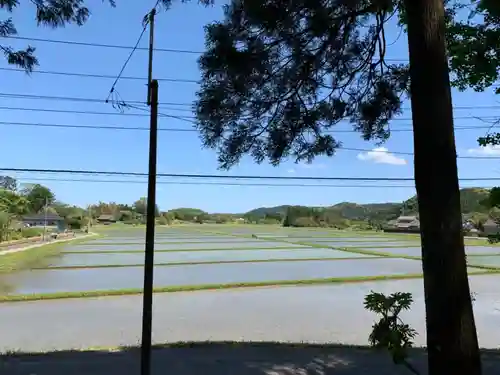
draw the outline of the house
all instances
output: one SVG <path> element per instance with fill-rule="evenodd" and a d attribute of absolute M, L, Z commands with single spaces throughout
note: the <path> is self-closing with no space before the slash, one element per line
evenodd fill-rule
<path fill-rule="evenodd" d="M 401 216 L 396 219 L 389 221 L 384 231 L 391 232 L 420 232 L 420 223 L 418 217 L 414 216 Z"/>
<path fill-rule="evenodd" d="M 399 229 L 420 229 L 420 224 L 419 219 L 415 216 L 401 216 L 396 219 L 395 227 Z"/>
<path fill-rule="evenodd" d="M 499 224 L 492 219 L 490 217 L 483 225 L 483 231 L 485 235 L 491 235 L 500 234 L 500 228 Z"/>
<path fill-rule="evenodd" d="M 56 214 L 52 213 L 42 213 L 40 214 L 26 215 L 22 217 L 22 223 L 26 226 L 34 227 L 47 226 L 55 226 L 59 229 L 63 230 L 65 226 L 65 222 L 63 218 Z"/>
<path fill-rule="evenodd" d="M 115 215 L 102 214 L 96 219 L 98 223 L 107 225 L 112 223 L 116 223 L 117 219 L 113 216 Z"/>

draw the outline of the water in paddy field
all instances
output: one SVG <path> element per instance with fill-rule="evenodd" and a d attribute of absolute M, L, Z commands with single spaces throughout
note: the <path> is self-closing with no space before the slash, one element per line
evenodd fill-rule
<path fill-rule="evenodd" d="M 363 309 L 363 297 L 370 292 L 413 292 L 415 305 L 404 319 L 420 332 L 424 332 L 422 279 L 380 282 L 345 283 L 312 286 L 227 290 L 181 293 L 156 293 L 154 297 L 154 338 L 155 342 L 197 340 L 263 340 L 335 342 L 365 345 L 374 317 Z M 313 233 L 302 230 L 286 230 L 287 237 L 251 239 L 251 231 L 243 231 L 246 237 L 172 229 L 157 231 L 155 256 L 154 283 L 156 287 L 255 282 L 416 274 L 421 273 L 421 262 L 417 260 L 376 256 L 389 253 L 395 256 L 420 255 L 419 241 L 415 238 L 373 235 L 356 236 L 337 232 L 329 237 L 327 231 Z M 106 298 L 57 300 L 2 304 L 0 311 L 0 350 L 25 349 L 30 350 L 76 347 L 135 345 L 140 339 L 142 295 Z M 61 255 L 47 260 L 39 266 L 53 268 L 19 272 L 2 277 L 2 294 L 29 294 L 143 288 L 144 231 L 109 231 L 108 236 L 77 244 L 65 244 Z M 500 293 L 497 289 L 499 278 L 495 276 L 471 276 L 471 289 L 476 293 L 475 312 L 482 345 L 492 344 L 500 335 L 500 314 L 495 312 L 500 303 Z M 500 253 L 500 248 L 484 247 L 468 247 L 470 265 L 500 265 L 500 257 L 480 255 Z M 214 262 L 216 264 L 171 265 L 177 262 Z M 230 230 L 223 226 L 213 226 L 212 231 Z M 356 253 L 360 248 L 373 254 Z M 416 342 L 425 342 L 425 337 L 418 336 Z M 88 267 L 80 269 L 68 269 L 63 267 Z M 112 265 L 121 267 L 98 268 Z M 270 259 L 274 262 L 257 262 Z M 223 264 L 215 262 L 239 262 Z"/>
<path fill-rule="evenodd" d="M 303 280 L 321 278 L 340 278 L 411 274 L 421 273 L 420 261 L 404 259 L 384 259 L 376 256 L 386 254 L 420 256 L 420 250 L 418 241 L 410 242 L 407 237 L 367 236 L 349 237 L 345 234 L 326 237 L 328 232 L 309 233 L 307 238 L 305 230 L 287 230 L 289 237 L 255 239 L 242 230 L 248 237 L 191 231 L 170 229 L 157 231 L 155 262 L 159 266 L 155 268 L 155 287 L 189 285 L 238 283 L 283 280 Z M 143 270 L 141 266 L 144 261 L 144 231 L 124 231 L 110 231 L 107 236 L 76 244 L 65 244 L 61 255 L 44 262 L 40 266 L 48 268 L 15 273 L 2 277 L 3 293 L 24 294 L 140 288 L 142 284 Z M 179 262 L 234 262 L 225 264 L 171 265 Z M 478 247 L 471 250 L 480 253 L 488 252 L 488 247 Z M 369 251 L 374 254 L 357 254 L 358 249 Z M 78 269 L 54 269 L 59 267 L 82 267 Z M 277 262 L 258 262 L 271 259 Z M 124 266 L 105 268 L 101 266 Z M 343 258 L 360 258 L 352 260 Z"/>

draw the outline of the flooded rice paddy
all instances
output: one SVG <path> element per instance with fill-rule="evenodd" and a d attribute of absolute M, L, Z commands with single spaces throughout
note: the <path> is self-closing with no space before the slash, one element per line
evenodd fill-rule
<path fill-rule="evenodd" d="M 155 287 L 319 279 L 421 274 L 421 261 L 403 256 L 420 256 L 419 240 L 416 236 L 353 233 L 338 231 L 276 228 L 271 229 L 251 226 L 194 226 L 157 228 L 154 279 Z M 366 344 L 367 331 L 373 320 L 363 312 L 363 296 L 373 290 L 385 292 L 413 291 L 417 307 L 411 318 L 418 327 L 422 313 L 423 293 L 421 279 L 338 285 L 270 288 L 255 290 L 228 290 L 167 294 L 156 294 L 155 299 L 155 339 L 159 341 L 227 339 L 258 339 L 325 342 L 334 341 L 356 344 Z M 2 303 L 0 311 L 0 350 L 19 348 L 67 348 L 76 346 L 135 344 L 140 326 L 141 295 L 103 298 L 41 301 L 22 303 Z M 47 260 L 36 269 L 0 276 L 0 294 L 22 295 L 141 288 L 143 280 L 144 244 L 144 230 L 135 228 L 123 229 L 107 228 L 102 237 L 76 244 L 64 244 L 60 255 Z M 500 277 L 494 274 L 487 276 L 471 276 L 472 289 L 476 294 L 475 308 L 483 334 L 483 344 L 494 342 L 486 326 L 494 323 L 500 328 L 500 294 L 496 290 Z M 488 246 L 485 241 L 484 246 L 467 246 L 469 266 L 500 268 L 500 247 Z M 351 325 L 336 324 L 338 314 L 342 315 L 340 322 L 350 319 L 360 326 L 353 330 Z M 301 322 L 305 313 L 315 315 L 308 323 Z M 19 327 L 13 334 L 9 327 L 15 322 Z M 482 271 L 478 268 L 469 268 L 470 273 Z M 33 341 L 34 334 L 45 338 Z"/>
<path fill-rule="evenodd" d="M 271 231 L 265 232 L 251 226 L 203 226 L 158 228 L 156 233 L 154 283 L 158 287 L 212 284 L 245 283 L 326 278 L 360 278 L 421 273 L 421 264 L 418 260 L 397 258 L 401 256 L 420 256 L 419 237 L 404 235 L 360 234 L 338 231 L 275 228 Z M 142 284 L 144 255 L 144 229 L 126 229 L 107 229 L 102 237 L 75 244 L 64 244 L 60 255 L 45 261 L 39 268 L 0 276 L 2 294 L 35 294 L 140 288 Z M 475 266 L 500 267 L 500 256 L 473 256 L 500 253 L 500 247 L 468 246 L 469 264 Z M 386 258 L 391 254 L 395 258 Z"/>

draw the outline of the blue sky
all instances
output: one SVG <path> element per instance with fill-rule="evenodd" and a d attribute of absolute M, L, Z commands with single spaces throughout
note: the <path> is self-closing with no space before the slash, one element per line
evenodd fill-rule
<path fill-rule="evenodd" d="M 29 168 L 147 172 L 148 131 L 132 131 L 31 127 L 1 124 L 0 168 Z M 161 179 L 162 183 L 180 181 L 181 185 L 159 183 L 157 197 L 160 208 L 197 207 L 213 212 L 241 212 L 255 207 L 286 204 L 331 205 L 342 201 L 367 202 L 401 201 L 415 193 L 411 183 L 394 183 L 405 187 L 364 187 L 270 187 L 203 185 L 202 181 Z M 153 4 L 149 1 L 123 2 L 115 9 L 99 2 L 92 2 L 93 15 L 84 27 L 69 26 L 63 29 L 36 28 L 32 6 L 25 5 L 16 11 L 14 18 L 20 36 L 106 44 L 134 45 L 141 30 L 141 20 Z M 249 157 L 227 173 L 242 175 L 348 177 L 411 177 L 414 173 L 412 156 L 339 150 L 334 158 L 319 158 L 311 165 L 296 165 L 290 161 L 276 168 L 267 164 L 255 165 Z M 130 50 L 125 49 L 87 47 L 39 42 L 29 43 L 36 47 L 41 66 L 37 70 L 92 74 L 117 75 Z M 80 179 L 89 177 L 22 173 L 16 175 L 22 182 L 40 182 L 52 188 L 60 200 L 75 204 L 85 205 L 99 200 L 129 203 L 146 194 L 146 184 L 134 178 L 134 183 L 116 183 L 119 177 L 93 177 L 108 182 L 54 181 L 54 179 Z M 1 93 L 105 99 L 114 80 L 50 75 L 35 73 L 30 77 L 18 72 L 0 71 Z M 221 7 L 203 8 L 194 1 L 190 4 L 176 4 L 172 9 L 157 16 L 156 29 L 156 47 L 200 51 L 204 49 L 204 25 L 221 17 Z M 159 132 L 158 173 L 218 174 L 215 151 L 203 149 L 195 132 Z M 56 124 L 148 127 L 147 116 L 94 115 L 28 111 L 0 110 L 2 122 L 28 122 Z M 455 110 L 457 128 L 489 125 L 473 118 L 457 119 L 461 117 L 492 117 L 498 109 L 481 107 L 500 106 L 499 98 L 491 93 L 454 92 L 454 107 L 470 107 Z M 154 57 L 154 78 L 198 79 L 197 54 L 157 52 Z M 0 96 L 0 106 L 118 113 L 109 104 L 8 98 Z M 160 110 L 164 114 L 191 116 L 188 110 L 197 88 L 193 83 L 160 82 L 160 101 L 187 104 L 183 106 L 164 106 Z M 500 156 L 500 149 L 478 149 L 476 139 L 485 134 L 486 129 L 456 130 L 457 151 L 460 156 Z M 500 177 L 499 160 L 459 160 L 460 178 Z M 145 101 L 145 82 L 136 80 L 120 80 L 116 89 L 124 100 Z M 390 152 L 413 152 L 412 132 L 394 132 L 384 147 Z M 147 51 L 136 51 L 123 75 L 145 77 L 147 73 Z M 362 140 L 358 133 L 338 133 L 344 147 L 372 149 L 376 146 Z M 388 58 L 405 59 L 407 55 L 406 37 L 402 35 L 389 49 Z M 159 127 L 190 128 L 192 124 L 176 119 L 160 118 Z M 409 120 L 397 120 L 392 123 L 392 129 L 411 129 Z M 13 47 L 24 48 L 28 42 L 19 40 L 8 40 Z M 484 183 L 464 182 L 462 186 L 491 186 Z M 390 30 L 388 40 L 392 43 L 397 37 L 396 30 Z M 339 130 L 351 130 L 349 123 L 337 126 Z M 409 109 L 400 118 L 407 119 L 412 115 Z M 331 182 L 331 186 L 354 183 Z M 143 38 L 141 46 L 147 47 L 147 38 Z M 2 59 L 0 68 L 9 66 Z M 301 181 L 287 181 L 297 184 Z"/>

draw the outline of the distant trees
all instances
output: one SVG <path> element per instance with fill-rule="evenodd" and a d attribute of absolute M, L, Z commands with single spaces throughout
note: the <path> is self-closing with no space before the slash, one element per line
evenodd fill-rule
<path fill-rule="evenodd" d="M 351 225 L 359 224 L 360 221 L 352 221 L 342 217 L 338 211 L 326 208 L 324 209 L 302 206 L 289 206 L 283 221 L 283 226 L 288 227 L 330 227 L 340 229 L 348 228 Z"/>
<path fill-rule="evenodd" d="M 141 198 L 134 202 L 132 206 L 133 211 L 134 211 L 141 215 L 146 216 L 147 212 L 147 198 L 145 197 L 141 197 Z M 159 217 L 160 216 L 160 212 L 158 207 L 156 204 L 155 209 L 155 217 Z"/>
<path fill-rule="evenodd" d="M 42 185 L 38 184 L 32 184 L 25 187 L 21 190 L 22 195 L 26 197 L 30 204 L 30 210 L 33 212 L 38 213 L 46 206 L 52 205 L 55 201 L 55 194 L 48 188 Z"/>

